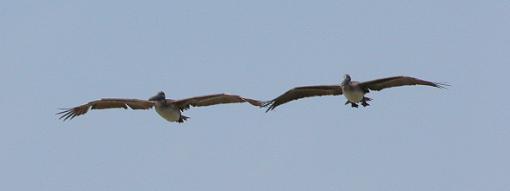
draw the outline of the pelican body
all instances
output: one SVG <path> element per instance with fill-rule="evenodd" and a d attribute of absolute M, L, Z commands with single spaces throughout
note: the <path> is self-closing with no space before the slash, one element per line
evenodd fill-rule
<path fill-rule="evenodd" d="M 343 81 L 340 86 L 342 90 L 342 92 L 347 101 L 345 104 L 349 104 L 350 103 L 352 107 L 358 107 L 358 103 L 362 102 L 360 103 L 365 107 L 369 105 L 367 102 L 372 99 L 365 97 L 365 94 L 369 92 L 367 91 L 366 91 L 361 87 L 359 82 L 353 81 L 351 81 L 351 79 L 350 75 L 346 74 Z"/>
<path fill-rule="evenodd" d="M 188 119 L 189 117 L 182 115 L 182 113 L 180 109 L 174 104 L 170 101 L 167 102 L 164 92 L 159 92 L 158 94 L 150 98 L 149 97 L 149 101 L 153 101 L 155 110 L 160 116 L 170 122 L 177 122 L 181 123 Z"/>
<path fill-rule="evenodd" d="M 82 115 L 86 113 L 91 109 L 99 109 L 122 108 L 126 109 L 130 108 L 135 110 L 142 109 L 149 109 L 154 107 L 156 111 L 161 117 L 170 122 L 176 122 L 181 123 L 188 119 L 189 117 L 182 115 L 182 110 L 183 111 L 192 107 L 208 106 L 220 104 L 235 103 L 242 103 L 247 102 L 253 106 L 262 107 L 262 102 L 252 99 L 242 97 L 238 95 L 218 94 L 194 97 L 178 100 L 167 99 L 164 92 L 161 92 L 147 100 L 115 98 L 105 98 L 98 100 L 92 101 L 82 105 L 67 109 L 56 114 L 61 115 L 58 119 L 69 120 L 74 118 L 74 117 Z"/>
<path fill-rule="evenodd" d="M 319 96 L 344 95 L 347 100 L 345 104 L 351 104 L 351 107 L 357 108 L 360 103 L 365 107 L 369 106 L 368 101 L 373 100 L 365 96 L 370 90 L 377 91 L 387 88 L 414 85 L 424 85 L 439 88 L 443 88 L 448 84 L 430 82 L 416 78 L 405 76 L 398 76 L 379 79 L 363 82 L 352 81 L 350 75 L 346 74 L 343 81 L 338 85 L 328 85 L 310 86 L 296 87 L 271 100 L 266 102 L 263 107 L 268 107 L 267 112 L 274 109 L 278 106 L 286 103 L 292 101 L 308 97 Z"/>

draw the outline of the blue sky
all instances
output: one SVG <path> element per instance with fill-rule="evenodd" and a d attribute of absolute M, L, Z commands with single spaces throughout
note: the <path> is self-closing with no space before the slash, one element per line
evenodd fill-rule
<path fill-rule="evenodd" d="M 510 91 L 506 89 L 510 60 L 510 1 L 407 1 L 401 0 L 379 1 L 237 1 L 229 0 L 207 1 L 31 1 L 0 1 L 0 74 L 2 117 L 0 131 L 0 190 L 319 190 L 510 190 L 510 128 L 507 123 Z M 61 122 L 55 115 L 59 108 L 73 106 L 104 97 L 147 98 L 162 90 L 175 99 L 208 94 L 226 92 L 264 100 L 268 100 L 295 86 L 339 83 L 345 73 L 360 81 L 396 75 L 406 75 L 453 84 L 446 90 L 424 87 L 396 88 L 370 94 L 372 107 L 356 109 L 344 106 L 344 97 L 310 98 L 286 104 L 269 113 L 245 104 L 237 104 L 191 109 L 184 114 L 192 118 L 183 124 L 165 122 L 153 111 L 104 110 L 92 112 L 68 122 Z"/>

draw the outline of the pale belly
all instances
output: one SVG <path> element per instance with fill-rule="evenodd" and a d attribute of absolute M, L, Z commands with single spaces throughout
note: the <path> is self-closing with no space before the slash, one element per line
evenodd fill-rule
<path fill-rule="evenodd" d="M 181 114 L 180 110 L 174 107 L 156 107 L 155 109 L 156 111 L 160 116 L 168 121 L 173 122 L 175 122 L 179 120 L 181 116 Z"/>
<path fill-rule="evenodd" d="M 361 102 L 363 100 L 364 94 L 362 91 L 346 91 L 343 93 L 344 95 L 350 102 L 357 103 Z"/>

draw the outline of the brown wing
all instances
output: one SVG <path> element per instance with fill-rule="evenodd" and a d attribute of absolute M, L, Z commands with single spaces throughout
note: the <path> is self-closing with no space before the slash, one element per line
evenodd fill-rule
<path fill-rule="evenodd" d="M 359 84 L 360 87 L 367 92 L 369 91 L 367 90 L 374 90 L 379 91 L 383 89 L 388 88 L 403 86 L 412 85 L 425 85 L 440 88 L 444 88 L 444 86 L 448 86 L 448 84 L 431 82 L 411 77 L 403 76 L 394 76 L 396 77 L 391 77 L 380 79 L 364 82 Z"/>
<path fill-rule="evenodd" d="M 238 103 L 248 102 L 252 105 L 260 107 L 262 106 L 262 102 L 257 100 L 242 97 L 238 95 L 220 94 L 215 94 L 213 95 L 209 95 L 189 98 L 175 101 L 173 101 L 173 104 L 177 106 L 180 110 L 185 110 L 190 108 L 190 106 L 199 107 L 203 106 L 207 106 L 219 104 Z"/>
<path fill-rule="evenodd" d="M 274 109 L 278 106 L 285 103 L 295 100 L 307 97 L 320 96 L 340 95 L 342 94 L 342 90 L 341 86 L 337 85 L 326 85 L 322 86 L 311 86 L 297 87 L 287 91 L 287 92 L 272 100 L 265 103 L 264 106 L 265 107 L 269 106 L 267 110 L 265 111 L 267 112 Z"/>
<path fill-rule="evenodd" d="M 58 119 L 69 120 L 74 118 L 74 117 L 82 115 L 88 112 L 89 109 L 100 109 L 121 108 L 128 109 L 128 107 L 132 109 L 149 109 L 153 107 L 154 103 L 150 101 L 133 99 L 125 99 L 107 98 L 97 100 L 72 108 L 66 109 L 63 111 L 56 114 L 61 115 Z"/>

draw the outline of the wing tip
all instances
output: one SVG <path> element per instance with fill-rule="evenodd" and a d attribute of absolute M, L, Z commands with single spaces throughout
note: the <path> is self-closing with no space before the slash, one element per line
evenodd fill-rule
<path fill-rule="evenodd" d="M 259 107 L 264 108 L 268 107 L 267 108 L 265 112 L 266 112 L 266 113 L 270 111 L 275 109 L 276 107 L 275 103 L 274 105 L 274 100 L 269 100 L 271 101 L 265 101 L 261 103 L 263 104 Z"/>
<path fill-rule="evenodd" d="M 72 108 L 60 108 L 60 110 L 64 110 L 55 114 L 58 115 L 62 115 L 57 119 L 65 121 L 73 119 L 76 115 L 72 110 L 74 109 Z"/>
<path fill-rule="evenodd" d="M 247 98 L 241 97 L 242 101 L 247 102 L 252 105 L 255 106 L 259 107 L 263 107 L 264 103 L 264 102 L 258 100 Z"/>
<path fill-rule="evenodd" d="M 448 83 L 444 82 L 435 82 L 434 85 L 434 87 L 442 89 L 449 89 L 446 87 L 450 87 L 452 86 Z"/>

